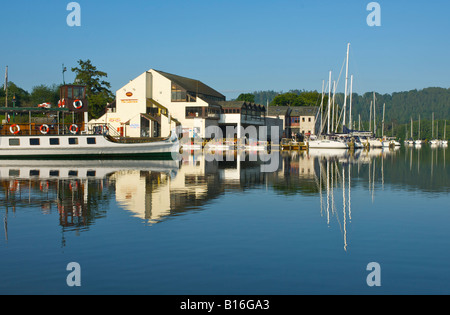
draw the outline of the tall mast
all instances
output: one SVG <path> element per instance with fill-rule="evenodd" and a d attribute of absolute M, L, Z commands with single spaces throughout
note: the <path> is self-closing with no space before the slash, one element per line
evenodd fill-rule
<path fill-rule="evenodd" d="M 343 128 L 346 124 L 346 111 L 347 97 L 348 79 L 349 60 L 349 54 L 350 44 L 349 42 L 347 46 L 346 64 L 346 68 L 345 87 L 344 101 L 343 108 Z"/>
<path fill-rule="evenodd" d="M 353 79 L 353 75 L 351 75 L 350 86 L 350 102 L 349 107 L 350 105 L 349 112 L 349 124 L 351 129 L 355 129 L 353 127 L 352 106 L 352 95 Z"/>
<path fill-rule="evenodd" d="M 384 102 L 383 109 L 383 113 L 382 128 L 382 138 L 384 138 L 384 132 L 385 116 L 385 104 Z"/>
<path fill-rule="evenodd" d="M 6 66 L 5 77 L 5 85 L 4 87 L 6 95 L 5 96 L 5 107 L 8 107 L 8 66 Z"/>
<path fill-rule="evenodd" d="M 336 81 L 333 81 L 333 91 L 332 108 L 332 131 L 335 132 L 334 123 L 335 125 L 335 101 L 336 85 Z"/>
<path fill-rule="evenodd" d="M 374 97 L 373 104 L 374 124 L 374 134 L 376 138 L 377 129 L 376 126 L 376 101 L 375 92 L 373 92 L 373 99 Z"/>
<path fill-rule="evenodd" d="M 432 114 L 432 139 L 434 139 L 434 111 Z"/>
<path fill-rule="evenodd" d="M 421 118 L 419 114 L 419 126 L 418 135 L 418 137 L 419 135 L 418 140 L 420 140 L 421 131 L 421 127 L 420 123 L 421 119 L 420 118 Z"/>
<path fill-rule="evenodd" d="M 328 128 L 327 133 L 330 134 L 330 125 L 331 103 L 331 76 L 332 72 L 330 70 L 329 75 L 329 86 L 328 91 L 329 89 L 328 106 L 328 113 L 327 120 L 328 118 L 327 127 Z"/>
<path fill-rule="evenodd" d="M 324 86 L 325 82 L 323 79 L 322 88 L 322 96 L 320 108 L 320 126 L 319 135 L 323 134 L 322 133 L 323 123 L 323 109 L 324 93 Z"/>

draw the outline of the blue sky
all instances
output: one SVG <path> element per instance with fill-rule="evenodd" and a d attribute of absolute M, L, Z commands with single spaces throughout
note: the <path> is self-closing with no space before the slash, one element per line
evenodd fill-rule
<path fill-rule="evenodd" d="M 345 59 L 347 42 L 351 42 L 350 59 L 350 74 L 354 75 L 354 92 L 361 93 L 372 91 L 389 93 L 433 86 L 450 88 L 450 38 L 450 0 L 425 1 L 403 0 L 378 1 L 381 7 L 381 27 L 369 27 L 366 22 L 368 0 L 317 0 L 313 1 L 291 0 L 264 1 L 242 0 L 139 1 L 91 0 L 77 0 L 81 7 L 81 27 L 69 27 L 66 23 L 68 1 L 58 0 L 28 1 L 4 1 L 0 15 L 0 70 L 2 83 L 6 64 L 9 68 L 9 80 L 30 91 L 34 85 L 58 83 L 62 81 L 61 69 L 63 62 L 69 69 L 80 59 L 89 59 L 101 70 L 107 72 L 114 91 L 145 71 L 152 68 L 200 80 L 226 95 L 228 99 L 236 97 L 239 93 L 260 90 L 287 91 L 291 89 L 321 90 L 323 80 L 327 80 L 329 70 L 333 71 L 333 79 L 337 79 Z M 75 76 L 69 70 L 66 74 L 66 82 L 72 82 Z M 337 91 L 344 91 L 344 70 Z"/>

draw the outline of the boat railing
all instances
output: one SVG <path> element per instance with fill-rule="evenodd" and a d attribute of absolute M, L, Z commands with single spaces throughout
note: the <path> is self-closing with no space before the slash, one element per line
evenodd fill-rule
<path fill-rule="evenodd" d="M 108 135 L 114 138 L 123 138 L 119 131 L 117 131 L 115 127 L 108 124 L 86 124 L 82 123 L 76 124 L 77 123 L 43 124 L 34 124 L 36 123 L 28 124 L 15 123 L 13 124 L 5 124 L 0 126 L 0 136 L 42 136 L 49 135 L 47 136 L 66 135 Z"/>
<path fill-rule="evenodd" d="M 0 136 L 35 136 L 54 135 L 87 134 L 86 127 L 84 123 L 74 124 L 76 123 L 50 123 L 46 124 L 26 123 L 11 123 L 7 124 L 0 125 Z"/>

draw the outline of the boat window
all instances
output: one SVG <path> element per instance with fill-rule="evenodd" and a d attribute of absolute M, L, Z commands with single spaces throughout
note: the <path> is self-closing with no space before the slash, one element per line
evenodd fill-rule
<path fill-rule="evenodd" d="M 30 145 L 40 145 L 40 139 L 36 138 L 31 138 L 30 141 Z"/>
<path fill-rule="evenodd" d="M 69 141 L 69 145 L 77 145 L 78 143 L 78 138 L 69 138 L 68 141 Z"/>
<path fill-rule="evenodd" d="M 96 171 L 94 171 L 90 170 L 92 171 L 87 171 L 87 177 L 95 177 L 96 175 Z"/>
<path fill-rule="evenodd" d="M 50 170 L 49 175 L 49 176 L 54 177 L 59 177 L 59 171 L 57 170 Z"/>
<path fill-rule="evenodd" d="M 49 142 L 50 140 L 50 145 L 59 145 L 60 143 L 60 139 L 58 138 L 50 138 Z"/>
<path fill-rule="evenodd" d="M 16 177 L 20 176 L 20 170 L 9 170 L 9 176 L 12 177 Z"/>
<path fill-rule="evenodd" d="M 19 146 L 20 144 L 20 139 L 9 139 L 9 145 L 12 146 Z"/>
<path fill-rule="evenodd" d="M 40 171 L 38 170 L 30 170 L 29 175 L 30 176 L 38 176 L 40 175 Z"/>
<path fill-rule="evenodd" d="M 87 144 L 96 144 L 96 139 L 94 138 L 87 138 Z"/>
<path fill-rule="evenodd" d="M 69 176 L 74 176 L 74 177 L 78 176 L 78 171 L 70 170 L 68 173 Z"/>

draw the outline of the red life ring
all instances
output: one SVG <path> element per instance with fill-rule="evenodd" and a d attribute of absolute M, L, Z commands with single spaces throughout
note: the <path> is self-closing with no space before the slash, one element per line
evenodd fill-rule
<path fill-rule="evenodd" d="M 47 134 L 49 131 L 49 126 L 45 124 L 44 124 L 40 126 L 40 132 L 43 134 Z"/>
<path fill-rule="evenodd" d="M 16 124 L 14 124 L 10 126 L 10 132 L 15 135 L 19 133 L 20 131 L 20 127 Z M 16 130 L 13 129 L 16 128 Z"/>
<path fill-rule="evenodd" d="M 83 106 L 83 104 L 81 100 L 77 99 L 73 102 L 73 107 L 76 109 L 81 109 Z"/>
<path fill-rule="evenodd" d="M 72 124 L 69 128 L 69 131 L 73 134 L 74 134 L 78 133 L 79 129 L 77 125 L 76 124 Z"/>
<path fill-rule="evenodd" d="M 59 108 L 64 107 L 65 107 L 66 103 L 65 105 L 65 99 L 63 99 L 61 103 L 61 100 L 58 101 L 58 107 L 61 107 Z"/>

